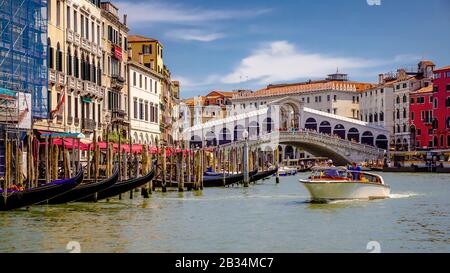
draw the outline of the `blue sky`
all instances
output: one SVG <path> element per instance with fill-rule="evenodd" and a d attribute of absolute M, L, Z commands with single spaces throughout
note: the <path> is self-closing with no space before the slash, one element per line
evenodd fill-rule
<path fill-rule="evenodd" d="M 212 90 L 229 90 L 245 88 L 257 90 L 270 83 L 293 82 L 302 80 L 322 78 L 338 69 L 350 75 L 351 80 L 376 82 L 378 73 L 393 71 L 401 67 L 415 67 L 420 58 L 431 59 L 438 67 L 450 64 L 450 0 L 382 0 L 379 6 L 368 5 L 366 0 L 271 0 L 141 0 L 113 0 L 122 13 L 127 13 L 132 34 L 138 34 L 159 39 L 165 46 L 165 61 L 172 73 L 172 78 L 180 80 L 183 98 L 204 94 Z"/>

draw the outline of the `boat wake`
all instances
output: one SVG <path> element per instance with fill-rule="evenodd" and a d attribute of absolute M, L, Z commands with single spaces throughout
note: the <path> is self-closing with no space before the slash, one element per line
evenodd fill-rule
<path fill-rule="evenodd" d="M 419 196 L 421 194 L 415 193 L 400 193 L 392 194 L 392 192 L 389 196 L 389 198 L 394 199 L 410 198 L 411 197 Z"/>

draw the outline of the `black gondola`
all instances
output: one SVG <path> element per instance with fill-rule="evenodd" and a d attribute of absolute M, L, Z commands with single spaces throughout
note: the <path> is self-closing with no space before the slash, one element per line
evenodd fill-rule
<path fill-rule="evenodd" d="M 251 176 L 250 181 L 251 182 L 255 182 L 271 176 L 277 172 L 278 170 L 278 168 L 274 168 L 276 169 L 273 169 L 256 173 L 255 175 Z"/>
<path fill-rule="evenodd" d="M 82 166 L 75 177 L 67 179 L 58 180 L 36 187 L 27 189 L 22 191 L 18 191 L 12 192 L 7 194 L 6 199 L 4 195 L 4 190 L 0 191 L 0 211 L 4 211 L 28 206 L 42 202 L 54 197 L 58 196 L 78 186 L 82 182 L 83 178 L 83 169 Z"/>
<path fill-rule="evenodd" d="M 115 185 L 118 180 L 119 174 L 119 170 L 118 165 L 116 165 L 113 172 L 113 175 L 110 177 L 101 181 L 92 183 L 85 183 L 81 184 L 75 188 L 63 194 L 51 199 L 46 202 L 48 204 L 61 204 L 76 201 L 93 195 L 95 198 L 95 194 L 103 190 L 105 190 Z"/>
<path fill-rule="evenodd" d="M 239 183 L 243 181 L 244 179 L 244 175 L 245 174 L 241 173 L 239 174 L 235 174 L 231 175 L 225 174 L 224 178 L 223 174 L 211 176 L 204 175 L 203 178 L 203 187 L 222 187 L 231 185 Z M 154 187 L 162 187 L 162 181 L 160 180 L 154 180 L 153 183 Z M 173 182 L 167 181 L 167 186 L 174 187 L 178 187 L 178 182 L 174 181 Z M 189 188 L 193 186 L 193 182 L 189 183 L 185 182 L 185 186 Z M 249 173 L 250 178 L 251 177 L 257 173 L 257 169 Z M 185 180 L 186 182 L 186 177 Z"/>
<path fill-rule="evenodd" d="M 95 202 L 104 199 L 110 198 L 127 192 L 143 185 L 149 182 L 154 178 L 155 173 L 154 168 L 146 175 L 138 178 L 135 178 L 118 182 L 112 186 L 107 189 L 100 191 L 96 195 L 92 195 L 82 199 L 77 201 L 84 202 Z"/>

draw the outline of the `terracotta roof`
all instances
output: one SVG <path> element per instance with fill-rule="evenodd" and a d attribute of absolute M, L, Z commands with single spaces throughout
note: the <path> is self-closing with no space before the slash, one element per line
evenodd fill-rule
<path fill-rule="evenodd" d="M 129 35 L 128 38 L 128 42 L 159 42 L 157 39 L 145 37 L 140 35 Z"/>
<path fill-rule="evenodd" d="M 440 69 L 435 69 L 434 72 L 440 72 L 446 70 L 450 70 L 450 66 L 445 66 L 447 67 L 438 68 Z"/>
<path fill-rule="evenodd" d="M 368 89 L 372 88 L 376 85 L 370 83 L 350 82 L 320 80 L 322 81 L 308 82 L 296 83 L 292 84 L 270 85 L 263 89 L 247 94 L 234 98 L 237 99 L 243 99 L 251 97 L 258 97 L 278 95 L 294 93 L 303 92 L 308 92 L 330 90 L 344 91 L 355 92 L 361 92 Z"/>
<path fill-rule="evenodd" d="M 195 98 L 193 97 L 191 98 L 189 98 L 182 101 L 184 103 L 189 106 L 194 106 Z M 205 98 L 205 96 L 200 96 L 198 97 L 197 97 L 201 102 L 202 106 L 203 105 Z"/>
<path fill-rule="evenodd" d="M 234 95 L 239 93 L 240 92 L 232 91 L 223 91 L 216 90 L 212 91 L 205 96 L 208 97 L 218 97 L 212 93 L 217 93 L 223 96 L 231 98 Z"/>
<path fill-rule="evenodd" d="M 424 61 L 420 61 L 420 64 L 430 65 L 434 66 L 435 64 L 430 60 L 422 60 Z"/>
<path fill-rule="evenodd" d="M 427 93 L 431 93 L 433 91 L 433 87 L 434 86 L 430 85 L 426 87 L 424 87 L 414 92 L 411 93 L 413 94 Z"/>

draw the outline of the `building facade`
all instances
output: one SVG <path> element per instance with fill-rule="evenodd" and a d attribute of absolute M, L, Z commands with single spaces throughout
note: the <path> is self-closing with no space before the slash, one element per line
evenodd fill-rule
<path fill-rule="evenodd" d="M 159 90 L 158 90 L 160 97 L 160 123 L 161 140 L 168 144 L 174 144 L 173 127 L 173 123 L 176 119 L 173 115 L 172 111 L 179 102 L 180 83 L 176 81 L 172 81 L 170 71 L 164 63 L 163 58 L 163 44 L 158 40 L 137 35 L 129 35 L 129 45 L 132 52 L 131 56 L 131 60 L 135 62 L 140 63 L 154 71 L 154 74 L 158 76 L 159 80 Z"/>
<path fill-rule="evenodd" d="M 155 72 L 142 64 L 132 61 L 128 63 L 129 74 L 131 79 L 128 83 L 129 96 L 130 100 L 129 110 L 130 124 L 130 131 L 132 143 L 156 145 L 159 143 L 160 133 L 160 110 L 159 112 L 160 95 L 156 92 L 161 89 L 159 88 L 160 82 L 158 77 Z"/>
<path fill-rule="evenodd" d="M 433 140 L 434 148 L 439 149 L 448 149 L 450 145 L 450 66 L 449 66 L 434 70 L 433 91 Z"/>
<path fill-rule="evenodd" d="M 429 149 L 434 147 L 433 138 L 432 136 L 433 134 L 432 122 L 433 118 L 433 89 L 431 85 L 420 89 L 410 94 L 410 110 L 409 115 L 410 121 L 411 143 L 411 149 Z"/>
<path fill-rule="evenodd" d="M 102 35 L 103 47 L 102 57 L 103 61 L 103 67 L 102 80 L 105 86 L 105 99 L 103 105 L 104 125 L 103 136 L 104 140 L 108 134 L 114 134 L 121 133 L 122 139 L 129 139 L 129 114 L 128 116 L 129 107 L 128 84 L 129 80 L 127 64 L 129 56 L 128 51 L 128 30 L 126 19 L 128 15 L 124 15 L 123 21 L 119 20 L 119 9 L 110 2 L 102 2 L 101 7 L 103 37 Z"/>
<path fill-rule="evenodd" d="M 293 97 L 303 102 L 305 106 L 316 110 L 349 118 L 358 119 L 360 115 L 359 110 L 359 93 L 374 86 L 368 83 L 353 82 L 349 81 L 346 74 L 331 74 L 327 79 L 319 81 L 313 81 L 290 84 L 270 85 L 263 89 L 253 92 L 245 92 L 234 96 L 232 100 L 233 106 L 231 114 L 233 115 L 248 111 L 256 110 L 261 106 L 265 105 L 271 101 L 285 97 Z"/>
<path fill-rule="evenodd" d="M 380 126 L 386 128 L 389 132 L 391 137 L 390 142 L 391 146 L 395 144 L 394 137 L 394 97 L 393 93 L 394 85 L 397 80 L 397 76 L 392 74 L 379 74 L 379 81 L 378 85 L 364 91 L 359 94 L 360 113 L 359 118 L 362 121 L 367 122 L 372 125 Z"/>
<path fill-rule="evenodd" d="M 422 61 L 418 64 L 417 71 L 409 72 L 403 69 L 399 69 L 397 72 L 397 80 L 394 85 L 394 136 L 396 149 L 406 151 L 411 149 L 411 135 L 409 126 L 410 122 L 409 120 L 410 94 L 420 89 L 431 85 L 433 74 L 433 70 L 435 66 L 431 61 Z"/>
<path fill-rule="evenodd" d="M 82 132 L 91 140 L 94 134 L 100 135 L 102 130 L 101 118 L 102 114 L 101 106 L 104 98 L 104 90 L 101 79 L 102 70 L 101 68 L 102 60 L 101 17 L 100 0 L 72 0 L 68 1 L 54 0 L 49 0 L 47 8 L 48 12 L 48 42 L 47 40 L 49 74 L 48 79 L 48 120 L 38 121 L 33 125 L 35 129 L 54 132 Z"/>

